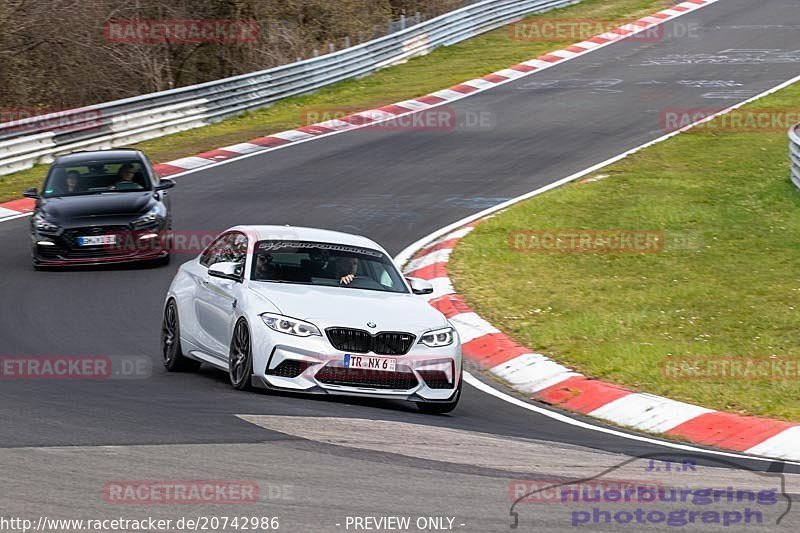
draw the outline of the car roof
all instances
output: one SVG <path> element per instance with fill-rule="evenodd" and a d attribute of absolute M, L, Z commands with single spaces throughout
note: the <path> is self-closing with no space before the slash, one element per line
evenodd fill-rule
<path fill-rule="evenodd" d="M 267 240 L 286 240 L 316 242 L 346 245 L 385 251 L 381 246 L 366 237 L 335 231 L 306 227 L 270 225 L 239 225 L 227 231 L 236 230 L 251 234 L 255 233 L 258 241 Z"/>
<path fill-rule="evenodd" d="M 130 149 L 112 149 L 108 150 L 81 151 L 57 157 L 54 164 L 76 164 L 82 162 L 91 161 L 117 160 L 127 158 L 143 159 L 143 155 L 141 151 Z"/>

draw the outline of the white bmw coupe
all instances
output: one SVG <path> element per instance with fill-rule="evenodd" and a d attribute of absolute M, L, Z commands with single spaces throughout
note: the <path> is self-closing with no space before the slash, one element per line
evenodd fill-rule
<path fill-rule="evenodd" d="M 228 372 L 233 387 L 240 390 L 255 386 L 274 390 L 400 399 L 415 402 L 424 413 L 444 413 L 456 408 L 462 385 L 461 345 L 457 333 L 445 317 L 418 295 L 432 294 L 433 286 L 424 280 L 403 277 L 387 253 L 373 241 L 363 237 L 331 231 L 285 226 L 237 226 L 222 233 L 201 255 L 181 266 L 169 289 L 164 308 L 161 341 L 163 361 L 169 371 L 196 370 L 203 361 Z"/>

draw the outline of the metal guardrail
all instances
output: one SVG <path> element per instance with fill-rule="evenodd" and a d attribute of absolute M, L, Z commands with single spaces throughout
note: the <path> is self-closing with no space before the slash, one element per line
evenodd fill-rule
<path fill-rule="evenodd" d="M 800 123 L 789 130 L 789 135 L 791 174 L 791 178 L 795 185 L 800 189 Z"/>
<path fill-rule="evenodd" d="M 429 52 L 436 47 L 454 44 L 518 20 L 525 15 L 565 6 L 581 0 L 485 0 L 453 11 L 389 35 L 329 54 L 261 71 L 191 86 L 159 92 L 4 124 L 0 124 L 0 176 L 51 161 L 53 156 L 78 150 L 104 148 L 134 143 L 209 124 L 246 111 L 264 107 L 284 98 L 307 93 L 340 81 L 366 75 L 380 69 Z M 61 122 L 62 126 L 51 127 L 54 121 Z"/>

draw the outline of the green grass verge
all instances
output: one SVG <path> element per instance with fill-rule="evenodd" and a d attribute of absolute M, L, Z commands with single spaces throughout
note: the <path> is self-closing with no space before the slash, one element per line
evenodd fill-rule
<path fill-rule="evenodd" d="M 665 362 L 698 357 L 750 359 L 800 359 L 798 332 L 800 300 L 800 193 L 790 181 L 786 132 L 714 132 L 709 129 L 688 132 L 649 148 L 597 173 L 609 176 L 602 180 L 571 184 L 519 204 L 486 221 L 459 244 L 449 266 L 456 288 L 478 313 L 522 343 L 593 377 L 716 409 L 799 421 L 800 417 L 800 380 L 689 380 L 672 378 L 660 370 Z M 515 230 L 620 229 L 661 230 L 668 237 L 663 252 L 643 254 L 583 253 L 563 254 L 514 252 L 508 235 Z M 800 88 L 798 83 L 745 108 L 796 109 Z M 675 243 L 682 237 L 688 238 L 682 247 Z"/>
<path fill-rule="evenodd" d="M 328 108 L 367 109 L 423 95 L 501 69 L 573 43 L 574 39 L 567 41 L 526 42 L 512 39 L 508 28 L 502 28 L 456 45 L 440 48 L 426 56 L 413 59 L 404 64 L 385 69 L 365 78 L 338 83 L 309 95 L 286 99 L 268 108 L 223 121 L 217 124 L 151 140 L 132 146 L 146 152 L 153 162 L 164 162 L 296 127 L 306 124 L 306 110 L 310 108 Z M 666 0 L 585 0 L 579 4 L 537 16 L 544 17 L 630 21 L 672 5 Z M 47 165 L 39 165 L 31 169 L 0 177 L 0 202 L 20 197 L 23 190 L 29 187 L 41 185 L 47 169 Z"/>

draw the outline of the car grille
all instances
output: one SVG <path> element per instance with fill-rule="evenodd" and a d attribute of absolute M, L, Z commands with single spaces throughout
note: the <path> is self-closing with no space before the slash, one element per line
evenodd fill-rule
<path fill-rule="evenodd" d="M 417 386 L 419 382 L 413 373 L 407 372 L 390 372 L 325 366 L 314 376 L 318 381 L 325 384 L 356 387 L 366 387 L 370 388 L 404 390 L 411 389 Z"/>
<path fill-rule="evenodd" d="M 302 374 L 311 364 L 311 363 L 303 361 L 285 360 L 275 368 L 266 370 L 267 375 L 290 378 L 294 378 Z"/>
<path fill-rule="evenodd" d="M 416 337 L 410 333 L 396 332 L 383 332 L 373 335 L 366 331 L 362 330 L 346 328 L 328 328 L 326 332 L 331 343 L 338 350 L 347 352 L 362 353 L 372 352 L 382 355 L 403 355 L 409 351 Z"/>
<path fill-rule="evenodd" d="M 151 243 L 140 246 L 136 239 L 136 235 L 126 226 L 95 226 L 83 228 L 74 228 L 66 230 L 60 237 L 53 239 L 57 246 L 47 247 L 39 247 L 39 253 L 43 258 L 84 259 L 90 259 L 108 257 L 122 257 L 136 254 L 141 251 L 152 250 Z M 111 234 L 117 235 L 117 245 L 78 246 L 78 238 L 84 236 L 110 235 Z"/>

